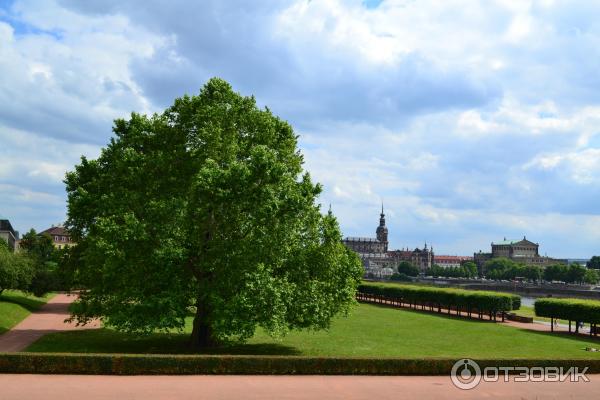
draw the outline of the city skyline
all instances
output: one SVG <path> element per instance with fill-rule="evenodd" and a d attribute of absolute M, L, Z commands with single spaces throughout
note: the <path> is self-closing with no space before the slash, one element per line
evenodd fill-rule
<path fill-rule="evenodd" d="M 3 89 L 0 93 L 0 213 L 22 233 L 32 227 L 39 231 L 66 219 L 64 174 L 78 163 L 81 155 L 95 159 L 111 137 L 112 119 L 129 116 L 129 112 L 158 113 L 184 94 L 195 94 L 210 77 L 218 76 L 230 82 L 236 91 L 252 96 L 295 128 L 307 169 L 325 187 L 321 199 L 324 213 L 330 203 L 345 236 L 373 236 L 381 198 L 385 202 L 391 248 L 422 246 L 425 240 L 441 253 L 469 255 L 502 238 L 528 237 L 540 244 L 540 253 L 560 258 L 587 258 L 600 253 L 600 89 L 597 73 L 600 4 L 544 0 L 512 2 L 356 0 L 234 2 L 209 1 L 201 3 L 148 1 L 143 8 L 117 1 L 96 2 L 13 0 L 0 3 L 0 73 Z"/>

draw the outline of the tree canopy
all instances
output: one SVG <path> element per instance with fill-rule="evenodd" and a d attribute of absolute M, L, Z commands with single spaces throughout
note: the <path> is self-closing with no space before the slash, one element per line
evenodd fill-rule
<path fill-rule="evenodd" d="M 586 263 L 587 268 L 596 269 L 600 269 L 600 256 L 594 256 Z"/>
<path fill-rule="evenodd" d="M 410 276 L 415 277 L 419 275 L 419 269 L 409 261 L 402 261 L 398 264 L 397 271 L 399 274 L 403 274 L 407 276 Z"/>
<path fill-rule="evenodd" d="M 24 290 L 28 290 L 30 286 L 32 278 L 34 274 L 34 266 L 32 260 L 23 253 L 13 253 L 9 248 L 6 242 L 0 239 L 0 294 L 5 290 L 9 289 Z"/>
<path fill-rule="evenodd" d="M 75 306 L 73 318 L 82 323 L 100 317 L 106 325 L 129 331 L 148 332 L 158 329 L 182 328 L 190 309 L 195 313 L 191 343 L 194 347 L 214 344 L 223 339 L 251 337 L 258 325 L 275 335 L 297 328 L 327 329 L 333 316 L 347 311 L 354 301 L 355 291 L 363 271 L 359 258 L 341 243 L 341 232 L 333 213 L 322 215 L 316 201 L 322 189 L 303 169 L 303 158 L 297 148 L 297 137 L 289 124 L 275 116 L 267 109 L 258 109 L 254 97 L 244 97 L 234 92 L 227 82 L 213 77 L 201 90 L 199 95 L 179 97 L 164 113 L 147 116 L 133 113 L 128 120 L 115 120 L 114 136 L 97 160 L 82 159 L 73 172 L 67 174 L 68 210 L 67 228 L 78 245 L 78 263 L 72 272 L 86 289 Z"/>
<path fill-rule="evenodd" d="M 21 251 L 29 257 L 33 266 L 33 271 L 29 285 L 27 290 L 37 296 L 41 296 L 53 290 L 63 289 L 64 287 L 60 278 L 60 272 L 59 263 L 66 250 L 59 250 L 55 248 L 51 237 L 48 233 L 38 234 L 33 228 L 22 237 L 20 244 Z"/>
<path fill-rule="evenodd" d="M 477 277 L 478 272 L 476 264 L 472 261 L 467 261 L 458 266 L 454 267 L 450 266 L 443 267 L 437 264 L 433 264 L 431 268 L 430 268 L 425 271 L 425 275 L 428 275 L 436 277 L 447 277 L 466 278 L 470 278 Z"/>

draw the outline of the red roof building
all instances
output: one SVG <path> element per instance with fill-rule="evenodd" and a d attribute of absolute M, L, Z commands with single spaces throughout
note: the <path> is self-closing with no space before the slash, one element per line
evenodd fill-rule
<path fill-rule="evenodd" d="M 469 261 L 473 261 L 473 257 L 469 256 L 463 256 L 441 255 L 434 255 L 434 263 L 442 267 L 458 267 L 464 262 Z"/>
<path fill-rule="evenodd" d="M 66 247 L 75 245 L 76 243 L 72 241 L 71 237 L 68 231 L 62 226 L 54 226 L 39 233 L 41 234 L 47 234 L 51 236 L 53 243 L 56 248 L 61 249 Z"/>

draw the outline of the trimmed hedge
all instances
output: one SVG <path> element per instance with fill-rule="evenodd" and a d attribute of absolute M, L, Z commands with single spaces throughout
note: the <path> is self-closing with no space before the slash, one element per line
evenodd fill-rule
<path fill-rule="evenodd" d="M 283 375 L 448 375 L 457 359 L 342 358 L 286 356 L 180 355 L 65 354 L 6 353 L 0 355 L 0 373 L 57 374 L 137 375 L 194 375 L 198 374 Z M 475 361 L 483 368 L 490 366 L 562 367 L 566 368 L 575 367 L 583 368 L 588 367 L 588 373 L 600 373 L 600 359 L 586 360 L 533 360 L 481 359 Z"/>
<path fill-rule="evenodd" d="M 462 289 L 407 285 L 372 283 L 364 283 L 358 286 L 358 293 L 370 295 L 377 295 L 395 299 L 408 303 L 424 305 L 434 305 L 445 308 L 460 308 L 464 310 L 469 310 L 473 309 L 479 312 L 488 313 L 505 312 L 520 307 L 520 297 L 514 295 L 496 292 L 467 290 Z"/>
<path fill-rule="evenodd" d="M 557 318 L 559 319 L 583 322 L 594 324 L 600 323 L 600 301 L 576 299 L 563 299 L 545 298 L 543 299 L 537 299 L 534 304 L 535 314 L 541 317 Z"/>
<path fill-rule="evenodd" d="M 511 295 L 512 299 L 512 310 L 519 310 L 521 306 L 521 297 L 517 295 Z"/>

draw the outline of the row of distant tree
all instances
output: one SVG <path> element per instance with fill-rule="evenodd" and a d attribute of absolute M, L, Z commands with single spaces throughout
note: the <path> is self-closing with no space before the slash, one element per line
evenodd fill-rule
<path fill-rule="evenodd" d="M 545 281 L 559 281 L 569 283 L 581 283 L 595 284 L 600 281 L 600 257 L 595 256 L 587 263 L 587 267 L 575 263 L 570 265 L 558 264 L 545 267 L 521 264 L 507 258 L 496 258 L 489 260 L 484 264 L 483 273 L 486 278 L 498 280 L 513 280 L 519 278 L 534 282 Z M 476 264 L 470 260 L 456 267 L 442 267 L 436 264 L 424 271 L 424 275 L 429 276 L 442 277 L 473 278 L 478 276 L 478 270 Z M 419 268 L 407 261 L 403 261 L 398 265 L 397 272 L 392 275 L 392 280 L 410 280 L 420 274 Z"/>
<path fill-rule="evenodd" d="M 32 293 L 37 296 L 41 296 L 50 291 L 62 288 L 64 284 L 64 269 L 58 266 L 64 265 L 67 258 L 67 250 L 60 250 L 55 248 L 51 237 L 46 234 L 38 234 L 32 229 L 22 237 L 20 244 L 20 251 L 12 252 L 5 241 L 0 240 L 0 294 L 5 290 L 20 290 Z"/>
<path fill-rule="evenodd" d="M 591 269 L 600 270 L 600 256 L 593 256 L 587 263 L 586 265 L 588 269 Z"/>
<path fill-rule="evenodd" d="M 525 265 L 518 263 L 506 258 L 497 258 L 487 261 L 484 265 L 484 273 L 487 278 L 496 279 L 512 280 L 516 278 L 523 278 L 530 281 L 538 282 L 542 280 L 547 281 L 559 281 L 569 283 L 581 283 L 597 284 L 600 279 L 597 269 L 590 268 L 574 263 L 569 265 L 561 264 L 557 264 L 544 267 L 539 266 Z"/>
<path fill-rule="evenodd" d="M 477 266 L 474 262 L 470 261 L 461 264 L 460 266 L 454 267 L 442 267 L 436 264 L 435 264 L 423 273 L 427 276 L 474 278 L 478 276 Z M 401 261 L 397 268 L 397 272 L 392 275 L 391 279 L 393 280 L 406 281 L 411 280 L 411 277 L 415 277 L 419 275 L 420 271 L 415 265 L 407 261 Z"/>

